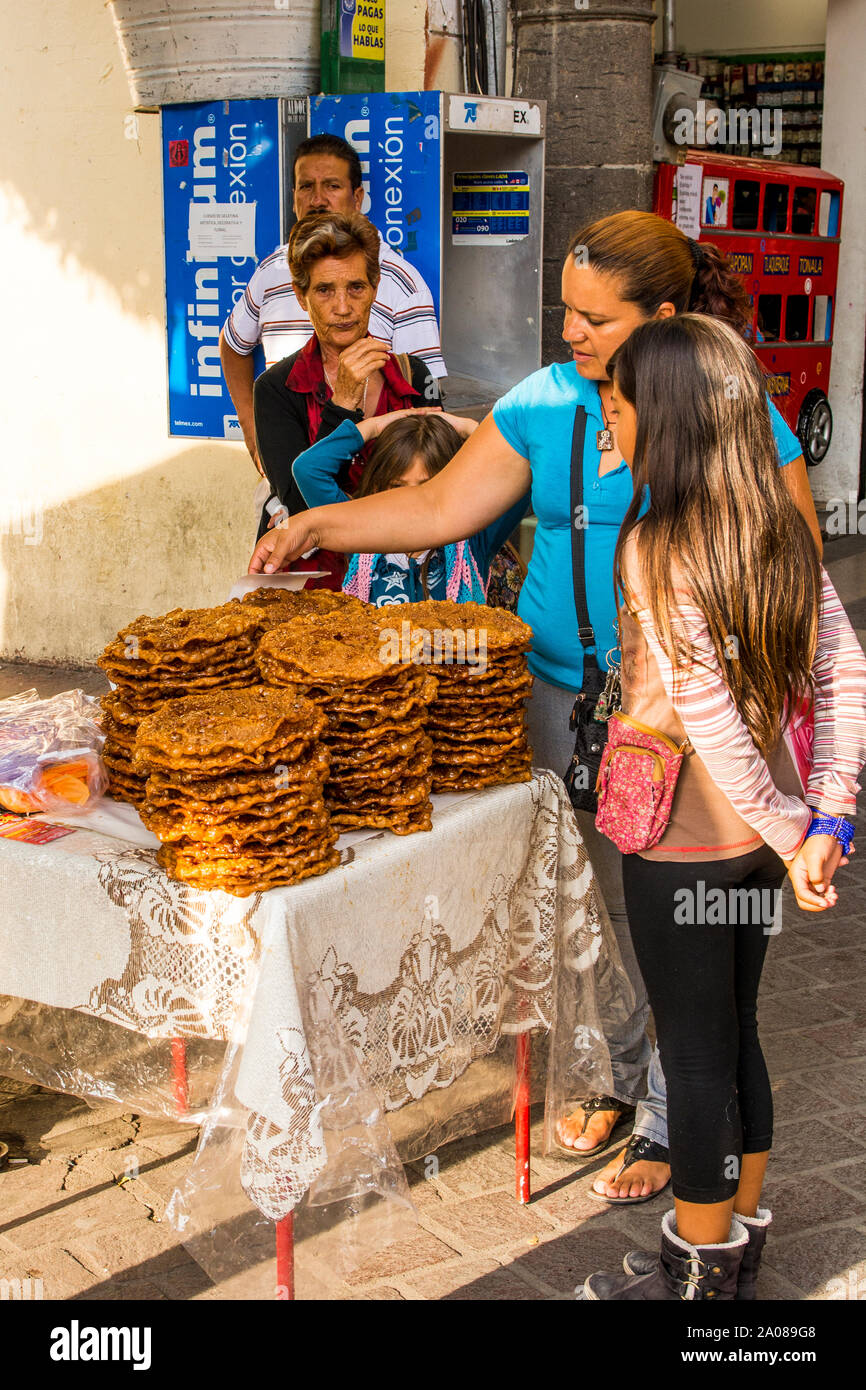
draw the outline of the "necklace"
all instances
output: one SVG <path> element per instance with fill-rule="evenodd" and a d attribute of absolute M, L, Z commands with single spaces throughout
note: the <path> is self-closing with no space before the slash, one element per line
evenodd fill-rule
<path fill-rule="evenodd" d="M 599 390 L 599 401 L 605 427 L 597 432 L 596 436 L 597 448 L 600 452 L 612 451 L 615 447 L 613 432 L 609 425 L 600 392 Z"/>
<path fill-rule="evenodd" d="M 369 383 L 369 377 L 365 379 L 362 400 L 360 407 L 361 412 L 365 413 L 368 387 Z M 323 373 L 326 381 L 331 390 L 333 396 L 335 389 L 335 383 L 331 380 L 323 363 Z"/>

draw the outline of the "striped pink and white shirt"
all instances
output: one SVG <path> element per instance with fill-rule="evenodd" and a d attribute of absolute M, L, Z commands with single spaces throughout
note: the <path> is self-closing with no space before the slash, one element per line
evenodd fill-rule
<path fill-rule="evenodd" d="M 279 247 L 258 266 L 224 325 L 225 342 L 238 354 L 248 357 L 261 341 L 268 367 L 297 351 L 310 339 L 313 326 L 294 293 L 285 245 Z M 380 238 L 379 256 L 381 276 L 370 318 L 369 333 L 387 343 L 395 354 L 408 353 L 423 360 L 432 376 L 439 378 L 447 374 L 441 351 L 440 338 L 431 292 L 423 278 L 408 261 Z"/>
<path fill-rule="evenodd" d="M 675 614 L 694 653 L 693 665 L 675 672 L 658 639 L 649 610 L 641 607 L 635 613 L 667 694 L 695 750 L 715 784 L 737 812 L 781 857 L 790 858 L 799 847 L 811 822 L 811 808 L 837 816 L 855 813 L 858 777 L 866 759 L 866 658 L 826 571 L 822 570 L 823 584 L 816 653 L 813 664 L 815 733 L 813 765 L 803 799 L 780 792 L 738 711 L 722 674 L 703 613 L 693 605 L 681 604 Z"/>

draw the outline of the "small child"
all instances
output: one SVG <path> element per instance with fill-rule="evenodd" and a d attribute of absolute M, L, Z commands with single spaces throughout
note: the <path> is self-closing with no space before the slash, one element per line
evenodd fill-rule
<path fill-rule="evenodd" d="M 293 465 L 293 478 L 308 508 L 349 500 L 337 479 L 368 441 L 377 440 L 354 497 L 359 498 L 396 488 L 424 484 L 447 464 L 476 427 L 476 421 L 434 411 L 400 411 L 354 423 L 347 421 L 298 456 Z M 528 494 L 493 524 L 465 540 L 416 554 L 354 554 L 350 560 L 342 590 L 378 607 L 428 599 L 485 602 L 492 560 L 526 513 Z"/>

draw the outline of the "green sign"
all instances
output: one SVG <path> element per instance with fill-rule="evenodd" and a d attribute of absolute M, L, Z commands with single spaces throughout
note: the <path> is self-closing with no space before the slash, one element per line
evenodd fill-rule
<path fill-rule="evenodd" d="M 321 78 L 323 92 L 335 94 L 382 92 L 385 88 L 385 0 L 322 0 Z"/>

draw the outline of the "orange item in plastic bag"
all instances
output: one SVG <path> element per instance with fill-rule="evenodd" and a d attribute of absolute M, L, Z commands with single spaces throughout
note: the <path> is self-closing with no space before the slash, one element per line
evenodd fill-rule
<path fill-rule="evenodd" d="M 38 793 L 45 793 L 77 806 L 85 805 L 91 796 L 90 784 L 91 766 L 86 760 L 79 759 L 74 761 L 54 763 L 42 768 L 38 780 Z"/>
<path fill-rule="evenodd" d="M 107 776 L 100 756 L 105 736 L 99 721 L 99 701 L 80 690 L 70 690 L 40 701 L 36 689 L 0 700 L 0 806 L 17 814 L 48 813 L 60 814 L 80 810 L 102 795 L 107 785 Z"/>
<path fill-rule="evenodd" d="M 7 786 L 0 786 L 0 805 L 7 810 L 19 814 L 28 814 L 41 809 L 39 801 L 34 797 L 16 788 Z"/>

